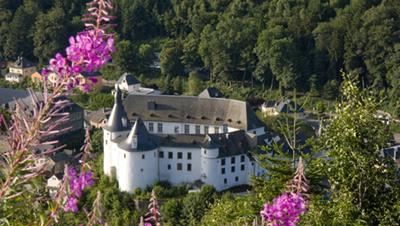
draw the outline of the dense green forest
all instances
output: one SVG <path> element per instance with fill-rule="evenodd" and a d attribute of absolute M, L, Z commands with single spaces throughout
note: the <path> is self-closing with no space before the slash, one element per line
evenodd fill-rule
<path fill-rule="evenodd" d="M 237 81 L 270 89 L 279 89 L 283 93 L 288 90 L 296 89 L 303 92 L 326 93 L 337 89 L 341 82 L 340 71 L 351 72 L 359 77 L 362 87 L 372 87 L 379 91 L 394 114 L 400 106 L 400 2 L 396 0 L 271 0 L 267 1 L 251 0 L 185 0 L 181 1 L 151 0 L 114 0 L 116 20 L 117 52 L 114 57 L 114 67 L 107 69 L 117 75 L 122 71 L 129 71 L 146 75 L 156 53 L 160 53 L 161 73 L 167 84 L 172 83 L 174 78 L 187 76 L 189 72 L 195 70 L 203 72 L 212 82 Z M 0 0 L 0 54 L 11 61 L 21 54 L 44 65 L 56 51 L 62 51 L 67 43 L 66 38 L 82 28 L 81 16 L 84 11 L 83 0 Z"/>

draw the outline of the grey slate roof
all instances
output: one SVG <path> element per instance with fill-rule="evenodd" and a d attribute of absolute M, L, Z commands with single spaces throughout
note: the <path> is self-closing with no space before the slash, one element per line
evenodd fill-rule
<path fill-rule="evenodd" d="M 160 145 L 160 146 L 171 147 L 188 147 L 186 148 L 193 147 L 201 147 L 204 145 L 205 135 L 195 134 L 176 134 L 174 135 L 158 135 L 158 141 Z"/>
<path fill-rule="evenodd" d="M 104 127 L 107 130 L 111 132 L 121 131 L 128 130 L 128 123 L 126 113 L 124 107 L 122 103 L 122 95 L 120 90 L 118 86 L 116 84 L 115 101 L 115 102 L 110 114 L 110 115 L 106 124 Z"/>
<path fill-rule="evenodd" d="M 120 84 L 125 80 L 128 86 L 129 85 L 140 84 L 140 81 L 134 76 L 130 73 L 125 72 L 122 76 L 118 79 L 117 84 Z"/>
<path fill-rule="evenodd" d="M 265 126 L 257 117 L 252 109 L 246 102 L 235 100 L 219 98 L 204 98 L 188 96 L 158 95 L 140 95 L 130 94 L 123 101 L 129 119 L 134 120 L 139 117 L 146 121 L 152 121 L 175 122 L 200 124 L 219 125 L 223 125 L 225 124 L 231 127 L 246 130 L 259 128 Z"/>
<path fill-rule="evenodd" d="M 23 57 L 18 57 L 18 59 L 10 65 L 10 67 L 17 68 L 25 68 L 35 66 L 35 64 L 34 64 L 25 58 Z"/>
<path fill-rule="evenodd" d="M 277 111 L 281 113 L 300 113 L 304 112 L 304 109 L 300 106 L 290 99 L 289 99 L 282 101 L 278 103 L 277 102 L 276 109 Z"/>
<path fill-rule="evenodd" d="M 24 98 L 29 96 L 29 93 L 25 90 L 19 90 L 8 88 L 0 88 L 0 106 L 2 106 L 15 100 L 14 99 L 14 98 L 17 99 Z"/>
<path fill-rule="evenodd" d="M 244 131 L 238 130 L 240 131 L 236 131 L 226 134 L 209 134 L 210 140 L 208 140 L 208 143 L 211 143 L 217 147 L 218 147 L 219 151 L 218 157 L 220 158 L 223 157 L 244 154 L 248 154 L 249 152 L 252 148 L 248 141 L 248 139 L 245 131 Z"/>
<path fill-rule="evenodd" d="M 133 152 L 138 151 L 142 151 L 153 150 L 158 147 L 158 146 L 155 139 L 153 135 L 148 132 L 142 120 L 140 118 L 138 119 L 137 119 L 128 136 L 126 139 L 118 143 L 118 147 L 124 150 Z M 137 148 L 133 148 L 132 143 L 135 136 L 137 139 Z"/>
<path fill-rule="evenodd" d="M 209 87 L 211 88 L 207 88 L 201 92 L 198 96 L 204 98 L 223 98 L 224 96 L 218 89 L 214 87 Z"/>
<path fill-rule="evenodd" d="M 86 78 L 89 77 L 97 77 L 102 75 L 100 72 L 96 71 L 94 72 L 82 72 L 81 75 Z"/>

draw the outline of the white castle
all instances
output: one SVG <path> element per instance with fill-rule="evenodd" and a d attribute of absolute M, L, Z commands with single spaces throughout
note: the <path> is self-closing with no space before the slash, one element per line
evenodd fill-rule
<path fill-rule="evenodd" d="M 132 193 L 137 188 L 145 188 L 152 185 L 158 181 L 168 181 L 173 185 L 184 183 L 192 184 L 197 183 L 211 184 L 218 190 L 223 190 L 234 186 L 248 184 L 252 175 L 259 175 L 264 172 L 259 166 L 250 151 L 256 151 L 259 143 L 266 141 L 265 127 L 246 102 L 222 98 L 212 98 L 212 89 L 208 89 L 198 97 L 159 95 L 141 95 L 129 94 L 123 101 L 120 89 L 116 86 L 115 103 L 106 124 L 103 129 L 104 135 L 104 173 L 118 181 L 120 190 Z"/>

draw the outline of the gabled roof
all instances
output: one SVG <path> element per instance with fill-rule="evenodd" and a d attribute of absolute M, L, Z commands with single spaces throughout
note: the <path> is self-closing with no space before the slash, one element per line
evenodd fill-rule
<path fill-rule="evenodd" d="M 224 98 L 224 96 L 218 89 L 214 87 L 209 87 L 211 88 L 207 88 L 201 92 L 198 96 L 204 98 Z"/>
<path fill-rule="evenodd" d="M 153 150 L 158 147 L 158 146 L 153 136 L 147 130 L 141 119 L 139 119 L 141 118 L 137 119 L 128 136 L 126 139 L 118 143 L 118 147 L 119 147 L 124 150 L 133 152 L 136 151 L 142 151 Z M 136 137 L 137 146 L 135 149 L 132 145 L 133 142 Z"/>
<path fill-rule="evenodd" d="M 16 99 L 24 98 L 29 96 L 29 92 L 25 90 L 20 90 L 8 88 L 0 88 L 0 106 L 4 106 L 3 105 L 11 102 L 14 101 L 14 97 Z"/>
<path fill-rule="evenodd" d="M 88 72 L 85 71 L 80 73 L 83 77 L 87 78 L 90 77 L 97 77 L 102 75 L 101 73 L 97 71 L 93 72 Z"/>
<path fill-rule="evenodd" d="M 104 128 L 105 129 L 111 132 L 121 131 L 128 130 L 128 123 L 126 113 L 123 105 L 122 104 L 122 95 L 120 90 L 118 86 L 116 84 L 115 98 L 115 102 L 110 114 L 110 115 Z"/>
<path fill-rule="evenodd" d="M 17 68 L 26 68 L 35 66 L 35 64 L 34 64 L 25 58 L 23 57 L 18 57 L 18 59 L 10 65 L 10 67 Z"/>
<path fill-rule="evenodd" d="M 134 120 L 139 117 L 146 121 L 154 121 L 175 122 L 199 124 L 218 125 L 222 125 L 226 124 L 227 126 L 240 129 L 249 130 L 263 127 L 265 126 L 258 118 L 249 105 L 245 102 L 236 100 L 220 98 L 204 98 L 189 96 L 159 95 L 142 95 L 130 94 L 123 101 L 129 119 Z"/>
<path fill-rule="evenodd" d="M 282 113 L 300 113 L 304 112 L 304 109 L 296 103 L 290 99 L 286 99 L 286 100 L 279 102 L 276 107 L 276 111 Z"/>
<path fill-rule="evenodd" d="M 244 154 L 248 154 L 251 149 L 256 147 L 251 147 L 250 142 L 249 144 L 248 138 L 245 131 L 240 130 L 229 133 L 223 134 L 209 134 L 205 141 L 204 146 L 208 148 L 218 148 L 219 152 L 218 157 L 223 157 Z"/>
<path fill-rule="evenodd" d="M 130 73 L 125 72 L 122 76 L 118 79 L 117 84 L 122 84 L 120 83 L 125 82 L 128 84 L 126 85 L 131 85 L 140 84 L 140 81 L 134 76 Z"/>

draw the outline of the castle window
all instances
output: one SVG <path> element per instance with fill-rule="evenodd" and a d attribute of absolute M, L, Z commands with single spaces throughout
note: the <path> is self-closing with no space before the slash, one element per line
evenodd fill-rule
<path fill-rule="evenodd" d="M 235 164 L 235 158 L 234 155 L 231 159 L 231 164 Z"/>
<path fill-rule="evenodd" d="M 193 153 L 189 152 L 187 154 L 187 159 L 190 160 L 192 159 L 192 155 L 191 154 Z"/>
<path fill-rule="evenodd" d="M 171 159 L 173 158 L 173 152 L 168 152 L 168 158 Z"/>
<path fill-rule="evenodd" d="M 177 170 L 180 171 L 182 170 L 182 164 L 181 163 L 177 163 Z"/>
<path fill-rule="evenodd" d="M 189 164 L 187 164 L 187 171 L 191 171 L 192 170 L 192 166 L 189 162 Z"/>
<path fill-rule="evenodd" d="M 225 174 L 225 168 L 221 168 L 221 174 Z"/>
<path fill-rule="evenodd" d="M 227 179 L 225 177 L 224 182 L 224 184 L 227 184 Z"/>
<path fill-rule="evenodd" d="M 139 171 L 143 172 L 144 171 L 143 168 Z"/>
<path fill-rule="evenodd" d="M 223 126 L 223 133 L 228 133 L 228 127 L 225 123 Z"/>
<path fill-rule="evenodd" d="M 149 131 L 152 132 L 154 131 L 154 123 L 153 122 L 149 122 Z"/>
<path fill-rule="evenodd" d="M 126 158 L 126 154 L 124 154 L 124 158 Z"/>
<path fill-rule="evenodd" d="M 234 173 L 235 171 L 235 167 L 233 165 L 231 168 L 231 172 Z"/>
<path fill-rule="evenodd" d="M 216 126 L 214 128 L 214 133 L 219 133 L 219 128 L 220 127 Z"/>
<path fill-rule="evenodd" d="M 108 140 L 106 140 L 105 142 L 106 146 L 108 144 Z"/>
<path fill-rule="evenodd" d="M 240 179 L 236 176 L 235 179 L 236 182 Z"/>
<path fill-rule="evenodd" d="M 185 134 L 189 134 L 190 130 L 189 132 L 189 125 L 184 125 L 184 132 Z"/>
<path fill-rule="evenodd" d="M 177 158 L 180 159 L 182 159 L 182 152 L 178 152 L 177 154 Z"/>
<path fill-rule="evenodd" d="M 245 162 L 245 156 L 243 154 L 241 157 L 241 162 Z"/>
<path fill-rule="evenodd" d="M 195 132 L 196 134 L 200 134 L 200 125 L 196 125 L 195 128 Z"/>
<path fill-rule="evenodd" d="M 225 159 L 221 159 L 221 164 L 223 167 L 226 163 L 225 164 Z"/>
<path fill-rule="evenodd" d="M 205 155 L 207 153 L 205 149 L 204 152 Z"/>
<path fill-rule="evenodd" d="M 157 131 L 160 133 L 164 132 L 163 131 L 163 127 L 162 123 L 157 123 Z"/>
<path fill-rule="evenodd" d="M 204 126 L 204 133 L 207 134 L 209 133 L 209 126 Z"/>
<path fill-rule="evenodd" d="M 145 159 L 145 155 L 143 153 L 142 155 L 142 159 Z"/>
<path fill-rule="evenodd" d="M 175 126 L 174 129 L 174 131 L 177 135 L 179 132 L 179 126 Z"/>
<path fill-rule="evenodd" d="M 164 153 L 165 152 L 161 151 L 159 153 L 159 158 L 164 158 Z"/>
<path fill-rule="evenodd" d="M 243 163 L 241 166 L 241 171 L 244 171 L 245 169 L 245 165 Z"/>
<path fill-rule="evenodd" d="M 168 167 L 168 170 L 171 170 L 171 165 L 169 163 L 167 167 Z"/>

